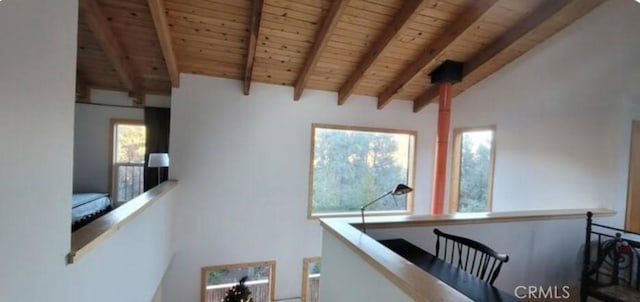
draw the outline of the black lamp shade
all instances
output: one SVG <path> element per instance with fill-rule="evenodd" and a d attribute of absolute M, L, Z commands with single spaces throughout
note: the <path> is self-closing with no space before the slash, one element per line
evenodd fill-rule
<path fill-rule="evenodd" d="M 403 184 L 398 184 L 392 192 L 392 195 L 396 195 L 396 196 L 400 195 L 404 195 L 408 193 L 412 192 L 413 189 Z"/>

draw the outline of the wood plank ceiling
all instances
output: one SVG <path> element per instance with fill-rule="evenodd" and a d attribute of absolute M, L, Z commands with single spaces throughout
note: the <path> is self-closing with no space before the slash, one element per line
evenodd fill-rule
<path fill-rule="evenodd" d="M 464 62 L 464 80 L 454 86 L 454 96 L 487 77 L 595 8 L 606 0 L 233 0 L 80 0 L 77 67 L 79 96 L 84 99 L 89 87 L 127 91 L 143 104 L 145 94 L 170 94 L 171 86 L 178 87 L 178 72 L 244 80 L 244 94 L 249 94 L 251 81 L 294 86 L 294 100 L 304 100 L 304 89 L 318 89 L 338 92 L 338 104 L 342 105 L 354 94 L 378 97 L 378 108 L 382 109 L 392 100 L 414 101 L 414 113 L 436 100 L 438 90 L 430 84 L 428 73 L 446 59 Z"/>

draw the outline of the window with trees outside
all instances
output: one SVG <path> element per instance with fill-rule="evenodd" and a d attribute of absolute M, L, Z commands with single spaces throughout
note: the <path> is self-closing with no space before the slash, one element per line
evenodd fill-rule
<path fill-rule="evenodd" d="M 312 257 L 310 258 L 303 258 L 302 291 L 301 302 L 319 302 L 319 286 L 321 266 L 320 257 Z"/>
<path fill-rule="evenodd" d="M 144 164 L 145 160 L 146 128 L 141 120 L 112 120 L 113 138 L 112 146 L 113 158 L 111 171 L 112 189 L 112 197 L 118 205 L 119 204 L 130 200 L 144 192 Z"/>
<path fill-rule="evenodd" d="M 218 302 L 223 300 L 227 291 L 236 285 L 243 277 L 247 277 L 246 281 L 244 284 L 251 292 L 252 302 L 269 302 L 274 300 L 275 261 L 263 261 L 265 262 L 242 263 L 207 267 L 203 267 L 201 271 L 201 302 Z"/>
<path fill-rule="evenodd" d="M 482 212 L 491 211 L 492 190 L 495 148 L 495 126 L 488 127 L 457 129 L 454 130 L 454 140 L 452 166 L 451 201 L 450 206 L 451 212 Z"/>
<path fill-rule="evenodd" d="M 390 191 L 398 184 L 413 186 L 416 131 L 412 131 L 340 126 L 319 124 L 312 124 L 312 147 L 310 165 L 309 217 L 330 216 L 344 216 L 358 214 L 362 205 Z M 367 213 L 405 214 L 413 210 L 412 194 L 400 196 L 387 196 L 367 209 Z"/>

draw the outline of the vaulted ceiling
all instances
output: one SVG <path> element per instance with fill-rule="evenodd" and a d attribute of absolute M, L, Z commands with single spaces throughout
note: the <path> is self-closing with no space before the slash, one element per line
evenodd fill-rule
<path fill-rule="evenodd" d="M 418 112 L 437 98 L 437 88 L 431 85 L 428 74 L 444 60 L 464 61 L 463 82 L 454 85 L 453 96 L 457 95 L 498 70 L 590 11 L 606 0 L 80 0 L 77 71 L 79 99 L 87 99 L 88 88 L 97 88 L 127 91 L 143 105 L 145 94 L 170 94 L 171 86 L 179 87 L 178 73 L 190 73 L 244 80 L 244 94 L 249 94 L 251 82 L 263 82 L 294 87 L 294 99 L 304 101 L 304 89 L 318 89 L 338 92 L 338 105 L 348 102 L 350 95 L 365 95 L 378 97 L 378 108 L 382 109 L 392 100 L 414 101 L 414 111 Z"/>

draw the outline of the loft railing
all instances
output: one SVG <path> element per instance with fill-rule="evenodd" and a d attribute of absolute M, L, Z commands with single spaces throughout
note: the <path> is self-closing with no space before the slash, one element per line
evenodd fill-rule
<path fill-rule="evenodd" d="M 319 300 L 319 286 L 320 274 L 310 274 L 308 277 L 308 288 L 306 300 L 308 302 L 318 302 Z"/>
<path fill-rule="evenodd" d="M 114 163 L 115 192 L 114 196 L 116 203 L 122 203 L 130 200 L 144 192 L 144 164 L 140 163 Z"/>
<path fill-rule="evenodd" d="M 269 302 L 269 282 L 267 278 L 262 280 L 248 281 L 245 284 L 252 293 L 253 302 Z M 216 302 L 221 301 L 225 296 L 226 291 L 230 288 L 236 285 L 236 283 L 226 283 L 228 284 L 212 285 L 206 286 L 205 297 L 205 302 Z M 307 293 L 307 302 L 318 302 L 319 284 L 320 274 L 309 275 L 309 289 Z"/>
<path fill-rule="evenodd" d="M 264 279 L 262 280 L 249 281 L 244 284 L 248 287 L 252 294 L 253 302 L 269 302 L 269 279 Z M 236 285 L 236 283 L 226 283 L 228 284 L 212 285 L 206 287 L 205 296 L 205 302 L 215 302 L 222 301 L 225 296 L 226 291 L 230 288 Z"/>

